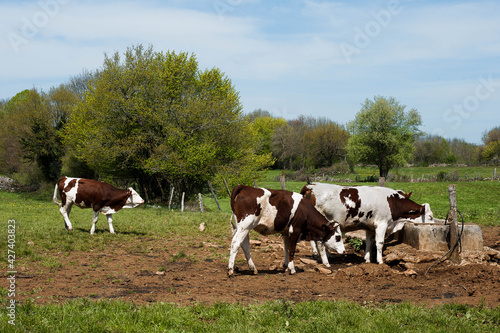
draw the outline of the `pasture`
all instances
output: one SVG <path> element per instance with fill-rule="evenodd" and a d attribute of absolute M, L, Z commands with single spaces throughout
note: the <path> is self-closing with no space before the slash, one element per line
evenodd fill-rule
<path fill-rule="evenodd" d="M 236 264 L 239 270 L 232 279 L 227 277 L 227 262 L 231 240 L 229 202 L 227 198 L 219 198 L 223 212 L 219 212 L 210 195 L 204 195 L 205 213 L 194 211 L 181 212 L 156 205 L 123 210 L 114 215 L 115 236 L 110 234 L 104 216 L 100 216 L 95 235 L 90 235 L 92 211 L 74 208 L 71 214 L 74 230 L 69 234 L 64 228 L 63 220 L 49 194 L 40 197 L 24 194 L 0 192 L 0 215 L 4 221 L 0 247 L 7 250 L 7 220 L 15 220 L 15 260 L 12 265 L 17 272 L 15 293 L 16 309 L 15 326 L 9 325 L 3 312 L 0 326 L 1 332 L 18 331 L 103 331 L 110 332 L 133 331 L 360 331 L 498 331 L 500 324 L 500 270 L 497 261 L 478 258 L 455 267 L 446 262 L 437 265 L 425 276 L 425 271 L 436 259 L 431 256 L 411 264 L 416 274 L 406 275 L 407 263 L 363 264 L 363 254 L 348 245 L 346 255 L 331 255 L 332 273 L 320 271 L 322 266 L 312 263 L 309 244 L 300 242 L 296 258 L 298 273 L 293 276 L 284 273 L 280 266 L 284 257 L 280 236 L 264 237 L 252 232 L 252 256 L 260 274 L 256 276 L 250 274 L 241 250 L 238 254 Z M 456 183 L 458 207 L 467 222 L 476 223 L 482 227 L 485 245 L 500 250 L 500 183 L 496 181 Z M 419 203 L 429 202 L 436 217 L 444 218 L 448 210 L 448 183 L 386 183 L 386 186 L 413 192 L 412 199 Z M 5 280 L 12 269 L 5 250 L 1 260 Z M 0 290 L 2 307 L 6 308 L 10 299 L 9 290 L 3 284 Z M 279 189 L 279 183 L 268 177 L 257 184 Z M 287 189 L 299 191 L 304 182 L 287 182 Z M 205 231 L 199 231 L 199 223 L 205 223 Z M 388 244 L 386 251 L 397 247 Z"/>

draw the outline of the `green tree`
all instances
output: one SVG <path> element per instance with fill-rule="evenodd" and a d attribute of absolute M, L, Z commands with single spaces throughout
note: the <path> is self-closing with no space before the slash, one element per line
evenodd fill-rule
<path fill-rule="evenodd" d="M 415 149 L 413 155 L 413 162 L 420 165 L 427 166 L 431 164 L 440 163 L 444 163 L 453 162 L 453 155 L 450 150 L 447 140 L 439 136 L 424 136 L 426 137 L 417 138 L 415 142 Z"/>
<path fill-rule="evenodd" d="M 401 104 L 392 97 L 386 98 L 377 95 L 373 100 L 366 99 L 354 120 L 349 123 L 347 127 L 351 135 L 347 147 L 348 155 L 351 161 L 377 165 L 379 169 L 379 173 L 381 177 L 387 177 L 389 171 L 392 167 L 405 164 L 410 157 L 413 151 L 415 138 L 423 133 L 418 128 L 421 124 L 421 118 L 416 109 L 411 109 L 405 113 L 406 106 Z"/>
<path fill-rule="evenodd" d="M 309 165 L 313 168 L 330 167 L 334 163 L 342 161 L 346 156 L 346 148 L 349 137 L 349 133 L 344 128 L 344 127 L 328 119 L 320 118 L 315 125 L 304 133 L 304 141 L 306 157 Z"/>
<path fill-rule="evenodd" d="M 151 46 L 146 50 L 140 45 L 126 49 L 123 60 L 118 53 L 105 58 L 103 69 L 92 75 L 87 84 L 84 100 L 76 106 L 65 132 L 65 140 L 75 157 L 84 161 L 103 178 L 108 177 L 136 180 L 145 196 L 164 196 L 164 187 L 175 186 L 177 190 L 192 193 L 205 187 L 207 180 L 213 179 L 221 172 L 228 172 L 231 166 L 238 167 L 243 160 L 251 164 L 247 172 L 254 173 L 272 162 L 271 156 L 259 157 L 253 152 L 253 135 L 242 116 L 238 93 L 229 80 L 218 68 L 199 70 L 195 56 L 186 53 L 154 52 Z"/>
<path fill-rule="evenodd" d="M 272 137 L 276 129 L 286 124 L 286 120 L 282 118 L 277 118 L 273 117 L 270 113 L 264 110 L 258 109 L 252 112 L 245 117 L 254 133 L 255 138 L 255 149 L 258 154 L 268 154 L 272 152 L 271 145 Z"/>
<path fill-rule="evenodd" d="M 492 161 L 497 163 L 499 161 L 500 151 L 500 127 L 496 127 L 491 130 L 487 132 L 483 135 L 484 148 L 482 151 L 481 156 L 484 160 L 488 161 Z"/>
<path fill-rule="evenodd" d="M 61 160 L 64 152 L 59 131 L 64 123 L 70 108 L 65 96 L 59 94 L 61 90 L 53 88 L 48 95 L 31 88 L 18 94 L 5 105 L 4 121 L 9 127 L 9 133 L 4 134 L 2 141 L 7 144 L 6 151 L 11 153 L 9 160 L 18 160 L 20 165 L 34 162 L 41 173 L 43 180 L 52 182 L 58 178 L 61 167 Z M 20 171 L 20 169 L 11 171 Z"/>

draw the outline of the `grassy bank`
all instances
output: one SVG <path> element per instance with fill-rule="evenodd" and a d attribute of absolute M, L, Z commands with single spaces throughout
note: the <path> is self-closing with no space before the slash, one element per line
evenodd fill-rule
<path fill-rule="evenodd" d="M 488 309 L 480 306 L 476 307 L 462 306 L 458 304 L 427 308 L 404 304 L 377 306 L 363 306 L 344 301 L 330 302 L 319 301 L 298 303 L 279 301 L 247 306 L 232 304 L 197 305 L 186 307 L 180 307 L 173 304 L 152 304 L 144 307 L 118 301 L 90 301 L 83 298 L 60 305 L 36 305 L 28 303 L 18 307 L 15 327 L 2 321 L 0 327 L 2 332 L 112 332 L 498 332 L 500 325 L 500 308 Z"/>

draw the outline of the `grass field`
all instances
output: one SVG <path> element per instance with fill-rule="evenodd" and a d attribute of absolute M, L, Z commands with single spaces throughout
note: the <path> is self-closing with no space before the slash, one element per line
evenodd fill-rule
<path fill-rule="evenodd" d="M 372 305 L 360 305 L 344 301 L 295 303 L 284 300 L 252 305 L 230 304 L 196 305 L 184 307 L 166 303 L 139 305 L 109 300 L 76 299 L 65 303 L 40 305 L 30 301 L 16 305 L 16 326 L 9 325 L 6 311 L 8 290 L 3 283 L 0 288 L 2 313 L 0 324 L 0 332 L 133 332 L 137 331 L 160 332 L 168 331 L 219 332 L 354 332 L 385 332 L 394 331 L 417 332 L 498 332 L 500 328 L 500 307 L 492 309 L 480 305 L 473 307 L 457 304 L 427 308 L 408 304 Z M 102 251 L 107 247 L 117 246 L 137 237 L 160 238 L 180 238 L 190 246 L 197 244 L 189 244 L 192 231 L 203 221 L 207 225 L 206 236 L 213 242 L 222 244 L 227 241 L 230 211 L 228 198 L 219 198 L 223 212 L 219 212 L 214 200 L 207 194 L 204 198 L 207 213 L 170 211 L 162 206 L 126 209 L 115 215 L 115 228 L 119 231 L 115 236 L 107 233 L 107 226 L 102 216 L 98 225 L 98 238 L 87 234 L 91 226 L 91 211 L 74 208 L 71 214 L 74 228 L 84 230 L 83 237 L 73 237 L 64 230 L 62 219 L 57 208 L 51 201 L 50 195 L 36 197 L 26 194 L 0 192 L 0 213 L 3 229 L 0 233 L 1 262 L 5 281 L 8 269 L 7 250 L 7 220 L 15 220 L 15 240 L 16 267 L 33 263 L 46 267 L 57 267 L 61 265 L 54 253 L 62 256 L 73 251 Z M 466 221 L 483 225 L 500 225 L 500 182 L 496 181 L 456 182 L 458 206 Z M 388 187 L 412 191 L 412 199 L 420 203 L 429 202 L 436 217 L 444 218 L 449 208 L 448 197 L 448 182 L 428 183 L 385 183 Z M 257 185 L 279 189 L 281 185 L 274 180 L 275 175 L 271 174 L 259 181 Z M 286 182 L 287 190 L 300 191 L 304 182 Z M 134 251 L 149 251 L 142 247 Z"/>

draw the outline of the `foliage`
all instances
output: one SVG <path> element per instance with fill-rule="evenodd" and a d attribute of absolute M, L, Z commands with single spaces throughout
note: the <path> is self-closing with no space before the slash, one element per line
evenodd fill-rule
<path fill-rule="evenodd" d="M 484 149 L 481 154 L 482 158 L 487 161 L 491 160 L 498 163 L 500 155 L 500 127 L 496 127 L 491 130 L 483 135 L 483 141 L 485 145 Z"/>
<path fill-rule="evenodd" d="M 3 120 L 2 125 L 6 127 L 1 136 L 1 150 L 4 155 L 2 159 L 3 170 L 9 173 L 19 172 L 22 168 L 23 163 L 32 163 L 36 164 L 45 181 L 53 181 L 58 178 L 61 168 L 64 149 L 61 139 L 60 132 L 67 120 L 71 109 L 76 100 L 76 96 L 66 86 L 62 85 L 56 88 L 52 88 L 48 93 L 39 92 L 35 89 L 26 90 L 18 94 L 7 103 L 3 109 L 2 116 Z"/>
<path fill-rule="evenodd" d="M 164 194 L 163 188 L 173 186 L 191 194 L 200 189 L 222 169 L 239 166 L 244 159 L 259 162 L 245 167 L 251 173 L 272 164 L 271 158 L 254 156 L 252 132 L 243 119 L 238 94 L 227 77 L 218 68 L 200 71 L 195 57 L 186 53 L 154 52 L 151 46 L 146 50 L 140 45 L 126 50 L 123 61 L 118 53 L 105 59 L 103 69 L 90 78 L 84 100 L 78 104 L 65 133 L 65 140 L 77 158 L 84 161 L 102 177 L 111 177 L 137 180 L 146 196 Z"/>
<path fill-rule="evenodd" d="M 421 118 L 416 109 L 411 109 L 405 113 L 406 106 L 402 105 L 392 97 L 388 98 L 377 96 L 372 100 L 366 99 L 361 109 L 356 115 L 355 119 L 348 124 L 348 130 L 351 135 L 347 147 L 349 158 L 357 162 L 377 165 L 379 169 L 379 173 L 381 177 L 387 177 L 388 171 L 395 166 L 400 165 L 404 165 L 410 157 L 414 148 L 413 144 L 416 136 L 422 134 L 418 128 L 421 124 Z"/>
<path fill-rule="evenodd" d="M 349 134 L 342 126 L 326 118 L 316 118 L 301 116 L 299 118 L 277 127 L 272 137 L 271 148 L 274 156 L 277 160 L 277 166 L 290 169 L 290 170 L 309 169 L 328 167 L 345 159 L 346 153 L 345 149 Z"/>

